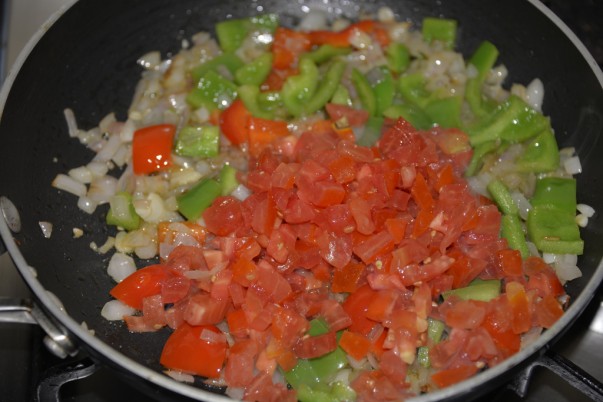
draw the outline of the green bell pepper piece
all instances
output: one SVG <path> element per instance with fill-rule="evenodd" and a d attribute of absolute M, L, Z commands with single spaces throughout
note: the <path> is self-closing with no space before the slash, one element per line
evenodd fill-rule
<path fill-rule="evenodd" d="M 498 49 L 489 41 L 483 41 L 469 60 L 469 63 L 473 65 L 477 71 L 477 75 L 467 80 L 465 91 L 465 98 L 475 116 L 481 117 L 487 114 L 487 108 L 484 107 L 482 96 L 482 87 L 489 71 L 492 69 L 499 55 Z"/>
<path fill-rule="evenodd" d="M 336 89 L 330 101 L 331 103 L 350 106 L 351 108 L 352 104 L 352 103 L 349 92 L 345 86 L 341 84 L 339 84 Z"/>
<path fill-rule="evenodd" d="M 376 103 L 375 112 L 376 116 L 382 116 L 384 111 L 390 106 L 392 105 L 395 94 L 395 84 L 391 73 L 388 68 L 384 66 L 376 67 L 380 70 L 379 73 L 380 78 L 373 86 L 373 91 L 375 95 Z"/>
<path fill-rule="evenodd" d="M 273 33 L 278 25 L 278 16 L 275 14 L 265 14 L 248 18 L 240 19 L 232 19 L 222 21 L 215 25 L 216 34 L 219 43 L 224 52 L 234 52 L 239 48 L 247 36 L 254 30 L 263 29 L 269 32 Z"/>
<path fill-rule="evenodd" d="M 579 255 L 583 253 L 584 242 L 580 237 L 580 232 L 575 220 L 575 214 L 571 214 L 560 208 L 542 205 L 532 207 L 528 214 L 527 224 L 528 234 L 530 238 L 541 252 L 556 254 L 574 254 Z"/>
<path fill-rule="evenodd" d="M 429 43 L 436 40 L 442 42 L 446 48 L 451 49 L 455 47 L 457 28 L 457 20 L 431 17 L 427 17 L 423 19 L 422 28 L 422 35 L 424 40 Z"/>
<path fill-rule="evenodd" d="M 461 123 L 460 117 L 463 100 L 460 96 L 452 96 L 444 98 L 435 99 L 427 103 L 424 108 L 425 113 L 431 120 L 435 124 L 444 128 L 456 128 L 460 127 Z"/>
<path fill-rule="evenodd" d="M 197 88 L 193 89 L 186 97 L 187 102 L 196 108 L 205 107 L 210 110 L 219 109 L 226 109 L 237 96 L 237 86 L 233 83 L 211 69 L 200 79 Z"/>
<path fill-rule="evenodd" d="M 368 111 L 369 115 L 375 116 L 377 111 L 377 101 L 376 96 L 371 85 L 366 76 L 356 69 L 353 69 L 351 79 L 359 98 L 362 105 L 364 109 Z"/>
<path fill-rule="evenodd" d="M 322 384 L 320 379 L 314 369 L 309 359 L 299 359 L 295 367 L 292 369 L 284 373 L 284 377 L 290 386 L 295 389 L 299 389 L 303 384 L 311 388 L 316 388 L 318 384 Z M 323 387 L 323 389 L 327 387 Z"/>
<path fill-rule="evenodd" d="M 384 119 L 383 117 L 375 116 L 370 116 L 366 123 L 361 137 L 357 141 L 359 145 L 366 146 L 370 146 L 374 145 L 381 136 Z"/>
<path fill-rule="evenodd" d="M 264 53 L 256 58 L 248 64 L 244 65 L 237 69 L 234 75 L 236 82 L 241 85 L 247 84 L 259 86 L 265 81 L 272 68 L 273 54 L 268 52 L 269 53 Z"/>
<path fill-rule="evenodd" d="M 474 146 L 490 141 L 498 139 L 513 143 L 523 142 L 535 136 L 549 127 L 549 123 L 548 119 L 538 112 L 533 109 L 517 96 L 511 95 L 508 100 L 497 107 L 495 111 L 478 124 L 468 128 L 467 132 L 470 138 L 470 143 Z"/>
<path fill-rule="evenodd" d="M 333 351 L 320 357 L 309 359 L 300 359 L 295 367 L 284 374 L 287 381 L 294 389 L 298 389 L 303 383 L 315 389 L 318 384 L 326 385 L 334 376 L 337 372 L 347 365 L 347 359 L 346 354 L 339 346 Z M 329 332 L 328 326 L 324 320 L 319 317 L 310 321 L 310 328 L 308 332 L 308 336 L 318 336 Z"/>
<path fill-rule="evenodd" d="M 417 360 L 418 362 L 422 367 L 429 368 L 430 366 L 429 347 L 425 346 L 420 346 L 422 347 L 417 348 Z"/>
<path fill-rule="evenodd" d="M 222 191 L 222 186 L 215 179 L 204 179 L 186 192 L 177 197 L 178 211 L 191 222 L 197 220 L 205 209 L 211 205 L 215 199 L 221 195 Z"/>
<path fill-rule="evenodd" d="M 509 247 L 520 252 L 522 258 L 527 258 L 530 254 L 527 244 L 525 235 L 522 223 L 518 215 L 514 214 L 510 214 L 508 215 L 503 215 L 501 219 L 501 237 L 507 240 Z"/>
<path fill-rule="evenodd" d="M 493 140 L 491 141 L 483 142 L 473 147 L 473 154 L 469 164 L 465 172 L 465 177 L 470 177 L 474 175 L 478 172 L 481 167 L 483 158 L 487 155 L 495 151 L 499 148 L 500 144 L 500 140 Z"/>
<path fill-rule="evenodd" d="M 414 128 L 421 130 L 429 129 L 432 125 L 431 119 L 425 113 L 421 108 L 413 104 L 394 104 L 384 110 L 383 115 L 388 118 L 397 119 L 401 117 L 408 121 Z"/>
<path fill-rule="evenodd" d="M 445 323 L 442 321 L 430 317 L 426 320 L 428 321 L 428 328 L 427 330 L 428 338 L 435 343 L 439 343 L 441 341 L 445 328 Z"/>
<path fill-rule="evenodd" d="M 221 187 L 221 195 L 226 196 L 230 194 L 237 188 L 239 184 L 238 180 L 236 176 L 238 171 L 232 166 L 227 164 L 223 166 L 220 172 L 219 180 Z"/>
<path fill-rule="evenodd" d="M 344 56 L 351 53 L 352 49 L 349 47 L 337 47 L 327 44 L 319 46 L 317 49 L 302 54 L 301 58 L 310 58 L 317 66 L 332 59 L 339 56 Z"/>
<path fill-rule="evenodd" d="M 106 217 L 106 223 L 109 225 L 119 226 L 128 231 L 137 229 L 140 225 L 141 220 L 140 216 L 136 213 L 132 200 L 132 195 L 127 192 L 118 192 L 110 198 L 109 203 L 110 207 Z"/>
<path fill-rule="evenodd" d="M 217 156 L 219 152 L 219 130 L 217 126 L 200 126 L 198 127 L 186 126 L 179 131 L 175 146 L 175 153 L 182 156 L 195 157 L 210 157 Z"/>
<path fill-rule="evenodd" d="M 487 184 L 487 189 L 496 203 L 500 210 L 504 214 L 513 215 L 517 215 L 519 211 L 517 206 L 512 198 L 511 194 L 506 186 L 501 180 L 497 179 L 493 179 Z"/>
<path fill-rule="evenodd" d="M 518 158 L 515 163 L 516 169 L 520 172 L 525 172 L 544 173 L 556 170 L 559 165 L 559 151 L 555 136 L 550 128 L 547 128 L 531 140 L 527 145 L 524 152 Z"/>
<path fill-rule="evenodd" d="M 356 393 L 351 387 L 340 382 L 336 382 L 331 385 L 329 390 L 320 389 L 316 389 L 304 384 L 301 385 L 297 390 L 297 399 L 301 402 L 348 402 L 356 399 Z"/>
<path fill-rule="evenodd" d="M 329 328 L 328 325 L 324 319 L 320 318 L 315 318 L 310 321 L 310 327 L 308 331 L 308 335 L 312 336 L 316 336 L 325 334 L 329 332 Z"/>
<path fill-rule="evenodd" d="M 345 69 L 346 65 L 342 60 L 334 60 L 329 67 L 314 94 L 303 107 L 303 115 L 310 115 L 316 112 L 325 106 L 328 101 L 332 98 L 339 85 Z"/>
<path fill-rule="evenodd" d="M 314 94 L 317 88 L 319 73 L 316 65 L 310 58 L 302 58 L 299 63 L 299 69 L 300 73 L 298 75 L 290 76 L 284 83 L 281 91 L 283 103 L 291 115 L 298 117 L 304 114 L 304 105 L 307 104 Z"/>
<path fill-rule="evenodd" d="M 421 73 L 414 73 L 412 74 L 403 75 L 399 77 L 398 87 L 404 99 L 418 106 L 423 109 L 431 99 L 430 100 L 431 93 L 425 89 L 426 79 Z"/>
<path fill-rule="evenodd" d="M 500 280 L 495 279 L 493 280 L 485 280 L 475 279 L 468 286 L 461 288 L 453 289 L 442 293 L 443 298 L 446 299 L 452 296 L 455 296 L 461 299 L 466 300 L 489 301 L 499 296 L 500 294 L 501 284 Z"/>
<path fill-rule="evenodd" d="M 274 113 L 271 111 L 263 109 L 260 103 L 259 99 L 261 93 L 259 87 L 255 85 L 248 84 L 238 87 L 237 92 L 239 97 L 247 109 L 253 116 L 262 118 L 267 119 L 271 119 L 274 117 Z"/>
<path fill-rule="evenodd" d="M 566 212 L 571 215 L 575 215 L 577 207 L 576 188 L 576 180 L 572 178 L 546 177 L 537 180 L 535 187 L 534 194 L 530 200 L 531 206 L 541 206 L 554 207 Z"/>
<path fill-rule="evenodd" d="M 231 75 L 234 75 L 236 71 L 244 65 L 243 61 L 239 57 L 232 53 L 223 53 L 192 69 L 191 74 L 194 82 L 198 82 L 207 72 L 212 71 L 219 72 L 220 67 L 224 67 L 229 71 Z"/>
<path fill-rule="evenodd" d="M 392 42 L 386 47 L 385 52 L 387 61 L 389 69 L 395 73 L 399 74 L 405 71 L 408 67 L 410 63 L 410 53 L 408 49 L 404 44 L 396 42 Z"/>

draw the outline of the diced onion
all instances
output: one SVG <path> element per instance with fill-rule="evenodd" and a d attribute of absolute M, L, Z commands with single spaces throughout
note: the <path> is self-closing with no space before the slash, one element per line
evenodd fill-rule
<path fill-rule="evenodd" d="M 315 9 L 311 9 L 302 19 L 300 23 L 298 28 L 303 31 L 319 30 L 327 28 L 327 16 L 324 11 Z"/>
<path fill-rule="evenodd" d="M 111 160 L 119 148 L 122 143 L 119 135 L 111 135 L 105 143 L 101 149 L 93 159 L 95 161 L 101 161 L 105 162 Z"/>
<path fill-rule="evenodd" d="M 588 217 L 582 214 L 578 214 L 575 219 L 576 222 L 578 226 L 582 227 L 586 227 L 588 224 Z"/>
<path fill-rule="evenodd" d="M 578 174 L 582 172 L 582 168 L 579 157 L 575 156 L 565 160 L 563 163 L 565 171 L 572 175 Z"/>
<path fill-rule="evenodd" d="M 226 395 L 235 400 L 242 400 L 244 396 L 245 392 L 245 388 L 235 387 L 227 387 L 225 393 Z"/>
<path fill-rule="evenodd" d="M 566 282 L 581 277 L 582 273 L 575 263 L 574 264 L 570 262 L 564 261 L 557 261 L 554 265 L 555 270 L 558 278 L 563 285 Z"/>
<path fill-rule="evenodd" d="M 524 221 L 527 220 L 528 213 L 531 209 L 531 205 L 527 198 L 526 198 L 524 194 L 518 191 L 512 191 L 511 194 L 513 200 L 517 206 L 519 211 L 520 216 Z"/>
<path fill-rule="evenodd" d="M 117 179 L 111 176 L 106 176 L 95 179 L 91 183 L 87 195 L 91 200 L 96 201 L 99 205 L 102 204 L 107 203 L 116 192 L 117 190 Z M 81 196 L 85 194 L 77 194 Z"/>
<path fill-rule="evenodd" d="M 129 316 L 133 315 L 136 311 L 135 309 L 129 306 L 118 300 L 110 300 L 104 305 L 101 311 L 101 316 L 110 321 L 116 321 L 123 320 L 123 316 Z"/>
<path fill-rule="evenodd" d="M 107 271 L 109 275 L 114 281 L 118 283 L 136 271 L 135 263 L 132 257 L 124 253 L 116 252 L 111 258 L 108 265 Z"/>
<path fill-rule="evenodd" d="M 157 254 L 157 246 L 153 243 L 151 243 L 151 244 L 135 248 L 134 252 L 139 258 L 144 259 L 150 259 L 154 258 Z"/>
<path fill-rule="evenodd" d="M 84 184 L 64 174 L 58 174 L 52 182 L 52 186 L 56 188 L 70 193 L 75 195 L 79 197 L 86 195 L 87 188 Z"/>
<path fill-rule="evenodd" d="M 195 377 L 190 374 L 184 373 L 180 371 L 172 370 L 167 370 L 163 372 L 173 379 L 179 382 L 188 383 L 192 383 L 194 382 L 194 378 Z"/>
<path fill-rule="evenodd" d="M 41 221 L 40 220 L 39 225 L 45 238 L 50 238 L 52 233 L 53 226 L 52 223 L 45 221 Z"/>
<path fill-rule="evenodd" d="M 80 196 L 78 200 L 77 205 L 79 209 L 89 214 L 93 214 L 96 209 L 97 205 L 97 203 L 86 196 Z"/>
<path fill-rule="evenodd" d="M 235 188 L 231 194 L 233 197 L 241 201 L 245 200 L 251 193 L 251 191 L 245 186 L 241 184 Z"/>
<path fill-rule="evenodd" d="M 94 179 L 95 178 L 99 178 L 105 176 L 108 172 L 108 167 L 106 162 L 96 162 L 94 161 L 89 163 L 86 167 L 91 173 Z"/>
<path fill-rule="evenodd" d="M 526 93 L 527 103 L 534 109 L 540 112 L 542 105 L 544 97 L 544 85 L 540 79 L 536 78 L 527 85 L 526 89 Z"/>
<path fill-rule="evenodd" d="M 590 218 L 594 216 L 595 210 L 591 206 L 584 204 L 578 204 L 577 207 L 577 209 L 580 213 L 588 218 Z"/>
<path fill-rule="evenodd" d="M 81 167 L 74 168 L 70 170 L 69 169 L 68 175 L 74 179 L 81 183 L 86 184 L 91 182 L 93 177 L 91 171 L 85 166 L 79 166 Z"/>
<path fill-rule="evenodd" d="M 68 128 L 68 132 L 70 137 L 74 138 L 78 136 L 79 132 L 79 131 L 73 110 L 69 108 L 65 108 L 67 109 L 64 109 L 64 114 Z"/>

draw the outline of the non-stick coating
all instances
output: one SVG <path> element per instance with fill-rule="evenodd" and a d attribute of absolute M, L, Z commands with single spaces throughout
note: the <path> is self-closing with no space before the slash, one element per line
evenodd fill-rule
<path fill-rule="evenodd" d="M 261 12 L 279 12 L 283 24 L 295 24 L 302 12 L 303 1 L 278 0 L 260 1 L 204 0 L 82 0 L 65 12 L 37 43 L 16 77 L 7 99 L 0 124 L 0 194 L 12 200 L 21 213 L 23 229 L 15 237 L 25 259 L 37 272 L 38 279 L 45 288 L 58 296 L 73 319 L 94 329 L 97 337 L 135 361 L 161 371 L 158 359 L 167 331 L 151 334 L 129 334 L 121 323 L 109 323 L 100 317 L 100 309 L 110 298 L 107 291 L 114 285 L 105 272 L 109 255 L 100 256 L 90 249 L 90 243 L 102 244 L 111 232 L 104 224 L 105 207 L 91 217 L 76 209 L 74 196 L 52 189 L 50 184 L 55 175 L 88 162 L 93 155 L 68 135 L 62 109 L 73 108 L 80 127 L 90 128 L 111 111 L 123 120 L 141 70 L 135 60 L 148 51 L 159 50 L 164 57 L 176 53 L 184 40 L 199 31 L 213 31 L 213 23 L 231 17 L 240 17 Z M 603 211 L 603 189 L 600 174 L 603 170 L 603 146 L 601 142 L 603 99 L 601 85 L 589 64 L 565 35 L 533 5 L 524 0 L 504 1 L 463 0 L 431 1 L 421 0 L 353 1 L 342 0 L 328 3 L 316 1 L 317 5 L 332 12 L 352 16 L 362 10 L 375 10 L 378 5 L 388 5 L 396 11 L 398 18 L 419 21 L 425 16 L 441 16 L 459 20 L 459 48 L 468 56 L 483 39 L 491 40 L 500 50 L 499 62 L 509 67 L 511 81 L 527 83 L 538 76 L 544 83 L 546 92 L 544 110 L 551 118 L 560 146 L 574 145 L 581 156 L 584 172 L 578 177 L 579 200 Z M 575 299 L 591 279 L 603 253 L 603 226 L 597 214 L 584 232 L 586 248 L 580 264 L 585 275 L 568 286 L 568 293 Z M 54 228 L 50 239 L 44 239 L 39 221 L 50 221 Z M 74 239 L 73 228 L 82 228 L 84 236 Z"/>

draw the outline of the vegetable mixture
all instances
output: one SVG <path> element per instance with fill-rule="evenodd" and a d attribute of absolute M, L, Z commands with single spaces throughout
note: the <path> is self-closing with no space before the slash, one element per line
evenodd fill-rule
<path fill-rule="evenodd" d="M 215 26 L 216 41 L 206 33 L 195 35 L 174 58 L 163 60 L 155 51 L 139 59 L 145 70 L 125 123 L 108 115 L 95 130 L 80 130 L 70 109 L 65 111 L 71 134 L 97 152 L 92 163 L 56 177 L 55 187 L 78 194 L 80 208 L 92 214 L 97 205 L 108 204 L 106 222 L 117 230 L 99 252 L 115 247 L 108 272 L 117 282 L 102 313 L 109 320 L 123 320 L 131 332 L 172 331 L 158 358 L 168 374 L 182 381 L 205 381 L 225 387 L 227 395 L 249 401 L 397 401 L 457 383 L 511 356 L 556 322 L 568 301 L 562 284 L 580 275 L 575 258 L 584 250 L 579 228 L 593 212 L 587 206 L 577 204 L 575 175 L 581 169 L 572 149 L 559 150 L 548 118 L 541 113 L 543 85 L 540 81 L 503 88 L 507 69 L 497 65 L 498 51 L 494 43 L 483 42 L 466 61 L 455 49 L 457 21 L 426 17 L 417 30 L 409 23 L 396 21 L 390 9 L 354 21 L 330 20 L 313 10 L 296 29 L 284 27 L 273 14 L 222 21 Z M 159 257 L 156 264 L 136 269 L 131 253 L 143 259 Z M 108 168 L 119 168 L 119 178 L 107 174 Z"/>

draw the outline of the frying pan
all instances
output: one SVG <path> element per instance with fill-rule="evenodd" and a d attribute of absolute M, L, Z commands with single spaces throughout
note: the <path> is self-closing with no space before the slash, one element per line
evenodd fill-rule
<path fill-rule="evenodd" d="M 228 398 L 203 390 L 200 384 L 188 385 L 177 382 L 164 375 L 158 362 L 162 344 L 169 334 L 167 330 L 149 334 L 130 334 L 122 323 L 108 322 L 100 316 L 101 307 L 110 299 L 108 290 L 114 285 L 105 271 L 110 255 L 99 255 L 90 248 L 91 241 L 101 245 L 112 232 L 104 223 L 105 208 L 90 216 L 76 209 L 76 197 L 51 188 L 50 183 L 56 174 L 87 163 L 93 155 L 68 135 L 62 111 L 67 107 L 73 109 L 80 127 L 94 127 L 102 117 L 112 111 L 123 120 L 142 69 L 136 63 L 137 58 L 149 51 L 158 50 L 166 57 L 178 51 L 183 40 L 202 30 L 212 32 L 215 22 L 232 17 L 242 17 L 263 12 L 277 12 L 285 25 L 295 25 L 306 6 L 321 8 L 335 14 L 352 17 L 362 10 L 375 11 L 381 4 L 390 6 L 400 19 L 419 21 L 426 16 L 440 16 L 459 20 L 459 50 L 467 56 L 486 38 L 500 49 L 499 63 L 505 64 L 511 73 L 509 81 L 527 83 L 537 76 L 544 82 L 545 90 L 544 113 L 550 116 L 560 146 L 575 146 L 584 170 L 578 177 L 578 200 L 603 211 L 603 114 L 603 74 L 585 48 L 561 21 L 536 1 L 514 0 L 503 1 L 457 0 L 438 1 L 414 0 L 353 1 L 287 0 L 80 0 L 55 15 L 30 42 L 10 73 L 0 95 L 2 114 L 0 122 L 0 208 L 7 219 L 0 219 L 0 231 L 5 244 L 18 269 L 34 296 L 33 316 L 48 331 L 55 331 L 51 345 L 58 351 L 73 353 L 80 347 L 95 360 L 133 378 L 141 387 L 172 396 L 219 402 Z M 455 386 L 416 398 L 420 402 L 444 399 L 467 400 L 504 381 L 546 350 L 550 344 L 567 331 L 589 301 L 603 279 L 603 221 L 598 212 L 583 231 L 585 251 L 578 261 L 584 275 L 566 286 L 572 301 L 565 315 L 537 341 L 503 363 Z M 50 238 L 44 238 L 39 221 L 50 221 L 54 227 Z M 85 235 L 74 239 L 73 228 L 81 228 Z M 11 205 L 18 212 L 20 225 L 15 225 Z M 93 335 L 82 326 L 82 322 L 95 331 Z"/>

